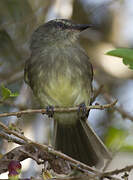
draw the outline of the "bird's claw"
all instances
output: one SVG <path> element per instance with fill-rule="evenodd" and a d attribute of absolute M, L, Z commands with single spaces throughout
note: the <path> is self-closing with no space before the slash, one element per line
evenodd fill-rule
<path fill-rule="evenodd" d="M 52 106 L 47 106 L 46 109 L 46 114 L 49 115 L 47 116 L 52 118 L 54 114 L 54 107 Z"/>
<path fill-rule="evenodd" d="M 83 103 L 79 105 L 78 114 L 78 116 L 81 118 L 79 119 L 85 120 L 87 118 L 88 114 L 88 113 L 85 103 Z"/>

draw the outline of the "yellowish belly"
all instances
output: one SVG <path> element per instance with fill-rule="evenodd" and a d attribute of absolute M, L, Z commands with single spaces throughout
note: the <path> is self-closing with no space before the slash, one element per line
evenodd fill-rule
<path fill-rule="evenodd" d="M 40 88 L 43 89 L 43 90 L 38 93 L 39 98 L 42 102 L 44 106 L 44 101 L 45 103 L 45 105 L 50 105 L 64 107 L 69 107 L 77 105 L 84 102 L 86 105 L 90 102 L 87 101 L 89 100 L 91 95 L 91 91 L 90 89 L 86 89 L 86 87 L 82 87 L 82 80 L 80 79 L 75 79 L 75 82 L 72 83 L 71 78 L 68 76 L 59 75 L 58 78 L 54 76 L 49 79 L 49 83 L 47 85 L 45 84 Z"/>

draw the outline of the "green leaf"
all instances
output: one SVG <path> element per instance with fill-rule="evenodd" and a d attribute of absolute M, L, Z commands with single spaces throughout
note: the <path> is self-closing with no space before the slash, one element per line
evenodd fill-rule
<path fill-rule="evenodd" d="M 117 48 L 117 49 L 107 52 L 106 55 L 114 56 L 118 57 L 123 58 L 123 62 L 126 66 L 127 64 L 130 69 L 133 69 L 133 49 L 125 48 Z"/>
<path fill-rule="evenodd" d="M 126 131 L 122 129 L 118 129 L 113 127 L 110 127 L 106 136 L 105 143 L 107 146 L 108 147 L 111 149 L 113 150 L 111 151 L 117 151 L 119 150 L 124 146 L 125 140 L 127 136 L 128 135 Z"/>
<path fill-rule="evenodd" d="M 133 60 L 133 49 L 125 48 L 117 48 L 117 49 L 110 51 L 106 53 L 108 55 L 115 56 L 123 58 L 125 58 Z"/>
<path fill-rule="evenodd" d="M 1 87 L 1 93 L 3 100 L 4 100 L 10 97 L 11 92 L 8 88 L 4 88 L 6 87 L 2 84 Z"/>
<path fill-rule="evenodd" d="M 5 100 L 11 97 L 17 97 L 18 95 L 18 93 L 17 92 L 13 93 L 12 94 L 11 90 L 5 87 L 3 83 L 1 86 L 1 91 L 2 99 Z"/>
<path fill-rule="evenodd" d="M 133 60 L 127 59 L 128 58 L 123 58 L 123 62 L 126 66 L 127 64 L 129 68 L 132 69 L 133 69 Z"/>
<path fill-rule="evenodd" d="M 129 152 L 133 152 L 133 145 L 128 144 L 130 145 L 127 144 L 123 146 L 121 150 L 124 151 Z"/>
<path fill-rule="evenodd" d="M 13 93 L 12 94 L 11 92 L 10 97 L 16 97 L 20 94 L 17 92 Z"/>

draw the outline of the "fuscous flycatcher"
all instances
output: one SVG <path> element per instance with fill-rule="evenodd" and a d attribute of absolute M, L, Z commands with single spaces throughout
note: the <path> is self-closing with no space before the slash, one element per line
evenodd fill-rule
<path fill-rule="evenodd" d="M 90 27 L 89 25 L 76 24 L 68 20 L 62 19 L 57 19 L 49 21 L 45 24 L 40 26 L 33 34 L 31 40 L 31 56 L 27 61 L 25 67 L 25 80 L 29 85 L 33 91 L 34 95 L 38 98 L 43 108 L 44 107 L 48 106 L 61 107 L 71 107 L 79 105 L 83 103 L 86 105 L 90 105 L 92 94 L 92 85 L 93 73 L 92 66 L 87 55 L 77 42 L 80 32 Z M 79 115 L 77 112 L 68 112 L 66 113 L 54 113 L 55 124 L 54 127 L 54 142 L 53 144 L 55 148 L 78 160 L 91 166 L 96 165 L 105 158 L 109 158 L 109 154 L 106 148 L 91 128 L 86 121 L 88 117 Z"/>

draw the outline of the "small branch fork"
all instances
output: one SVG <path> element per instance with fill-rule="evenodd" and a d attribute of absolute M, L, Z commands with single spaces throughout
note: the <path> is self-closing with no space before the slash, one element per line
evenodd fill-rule
<path fill-rule="evenodd" d="M 129 172 L 133 169 L 133 165 L 125 167 L 121 169 L 117 169 L 112 171 L 102 172 L 85 164 L 78 161 L 60 152 L 55 150 L 51 147 L 37 143 L 29 139 L 22 134 L 17 131 L 12 130 L 7 126 L 0 122 L 0 126 L 2 129 L 0 133 L 0 137 L 1 137 L 11 142 L 13 142 L 19 144 L 20 146 L 12 150 L 3 156 L 0 160 L 0 173 L 2 173 L 8 171 L 8 165 L 11 160 L 16 160 L 23 161 L 24 159 L 31 158 L 37 162 L 39 164 L 44 164 L 44 162 L 48 161 L 51 167 L 56 173 L 60 173 L 67 174 L 71 170 L 68 168 L 75 168 L 84 173 L 82 175 L 81 177 L 71 177 L 61 178 L 59 179 L 66 180 L 80 180 L 78 179 L 90 180 L 105 179 L 103 178 L 114 180 L 121 180 L 118 178 L 112 176 L 115 175 L 122 173 Z M 21 115 L 28 114 L 38 113 L 47 114 L 47 109 L 34 109 L 36 110 L 28 109 L 30 110 L 25 110 L 17 112 L 5 113 L 1 113 L 0 116 L 1 117 L 15 116 L 20 117 Z M 116 100 L 112 102 L 112 100 L 108 98 L 108 103 L 110 104 L 101 105 L 97 104 L 90 106 L 86 106 L 87 110 L 94 109 L 104 110 L 104 109 L 113 107 L 116 103 L 117 102 Z M 55 107 L 54 112 L 72 112 L 77 111 L 79 107 L 70 107 L 68 108 L 56 108 Z M 100 93 L 102 89 L 102 86 L 96 93 L 92 101 L 93 102 Z M 60 178 L 54 178 L 53 179 L 57 180 Z M 104 99 L 107 99 L 107 95 L 106 98 Z"/>
<path fill-rule="evenodd" d="M 69 172 L 70 170 L 68 165 L 69 163 L 70 167 L 75 168 L 82 172 L 83 172 L 83 176 L 88 177 L 89 180 L 91 179 L 95 180 L 98 178 L 102 178 L 102 179 L 106 178 L 114 180 L 121 180 L 119 179 L 111 176 L 117 174 L 126 172 L 130 172 L 131 169 L 133 169 L 133 164 L 132 166 L 128 166 L 124 168 L 112 171 L 102 172 L 85 164 L 78 161 L 60 152 L 53 149 L 52 147 L 45 145 L 40 144 L 33 141 L 29 139 L 23 135 L 19 133 L 9 129 L 7 126 L 0 122 L 0 128 L 1 126 L 5 134 L 12 135 L 14 136 L 10 136 L 10 137 L 10 141 L 14 142 L 18 144 L 22 144 L 22 145 L 12 150 L 3 156 L 0 160 L 0 173 L 6 172 L 8 169 L 7 170 L 8 165 L 11 160 L 16 160 L 23 161 L 24 159 L 31 158 L 37 162 L 39 164 L 44 164 L 47 160 L 57 173 L 62 172 L 65 174 Z M 8 136 L 4 136 L 5 139 L 9 140 L 8 138 L 9 138 Z M 66 180 L 73 179 L 73 178 L 68 177 L 70 178 L 66 178 Z M 1 134 L 0 132 L 0 136 L 3 137 Z M 59 178 L 55 178 L 55 180 L 57 179 Z"/>
<path fill-rule="evenodd" d="M 44 151 L 45 153 L 45 151 L 50 154 L 70 162 L 72 163 L 72 167 L 75 167 L 81 171 L 82 167 L 84 172 L 88 171 L 98 174 L 100 173 L 96 170 L 78 161 L 77 161 L 74 159 L 60 152 L 55 150 L 51 147 L 46 145 L 39 144 L 29 139 L 23 135 L 15 131 L 11 130 L 5 125 L 1 122 L 0 123 L 0 127 L 2 127 L 5 134 L 6 133 L 10 135 L 13 135 L 21 140 L 20 143 L 24 145 L 27 144 L 31 145 L 35 147 L 40 150 Z M 6 135 L 5 137 L 8 141 L 8 135 L 6 138 Z M 13 143 L 14 141 L 14 136 L 12 139 Z M 4 137 L 3 136 L 3 134 L 2 136 L 0 132 L 0 136 Z M 0 160 L 0 165 L 1 163 L 1 158 Z M 1 170 L 0 172 L 1 174 Z M 10 139 L 11 141 L 11 138 Z M 16 144 L 16 141 L 15 142 Z"/>
<path fill-rule="evenodd" d="M 32 110 L 34 109 L 27 109 L 29 110 L 25 110 L 17 112 L 4 113 L 0 113 L 0 117 L 4 117 L 13 116 L 21 117 L 21 115 L 28 114 L 39 113 L 43 114 L 47 114 L 47 109 L 38 109 Z M 87 110 L 93 109 L 97 109 L 102 110 L 113 107 L 117 102 L 117 100 L 114 100 L 116 101 L 110 103 L 110 104 L 101 105 L 97 104 L 96 105 L 86 106 Z M 78 111 L 78 108 L 80 107 L 70 107 L 68 108 L 54 108 L 54 112 L 71 112 Z"/>
<path fill-rule="evenodd" d="M 82 177 L 78 178 L 74 178 L 68 177 L 61 180 L 77 180 L 81 179 L 88 180 L 96 180 L 97 178 L 102 179 L 106 178 L 107 179 L 116 180 L 120 180 L 119 178 L 113 177 L 111 176 L 117 174 L 126 172 L 130 172 L 131 169 L 133 169 L 133 164 L 132 166 L 128 166 L 124 168 L 112 171 L 102 172 L 85 164 L 78 161 L 60 152 L 53 149 L 52 147 L 45 145 L 40 144 L 33 141 L 29 139 L 22 134 L 10 129 L 10 128 L 0 122 L 0 127 L 2 128 L 2 132 L 0 132 L 0 136 L 5 138 L 6 139 L 18 144 L 22 145 L 12 150 L 3 156 L 0 160 L 0 174 L 9 170 L 7 169 L 9 162 L 12 160 L 16 160 L 23 161 L 24 159 L 31 158 L 37 162 L 39 164 L 44 164 L 44 162 L 48 161 L 52 168 L 56 173 L 62 173 L 66 174 L 70 171 L 69 167 L 78 169 L 79 171 L 83 172 L 83 173 Z M 55 180 L 57 180 L 60 178 L 55 178 Z"/>

